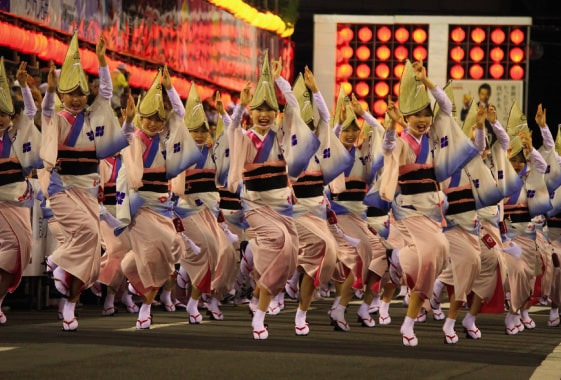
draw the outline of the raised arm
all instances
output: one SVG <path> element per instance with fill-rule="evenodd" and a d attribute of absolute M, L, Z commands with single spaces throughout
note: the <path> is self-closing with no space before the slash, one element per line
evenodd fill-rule
<path fill-rule="evenodd" d="M 99 92 L 104 99 L 111 100 L 113 93 L 113 87 L 110 72 L 106 60 L 105 56 L 106 50 L 106 44 L 102 34 L 100 37 L 96 46 L 96 54 L 98 58 L 99 68 L 99 80 L 100 78 Z"/>
<path fill-rule="evenodd" d="M 307 88 L 312 92 L 313 102 L 316 106 L 319 112 L 320 117 L 324 122 L 329 123 L 331 116 L 329 110 L 321 93 L 318 88 L 317 83 L 313 74 L 311 70 L 305 65 L 304 77 L 304 81 Z"/>
<path fill-rule="evenodd" d="M 162 84 L 164 87 L 168 96 L 173 109 L 176 114 L 181 118 L 185 118 L 185 108 L 183 104 L 179 95 L 175 89 L 172 84 L 171 79 L 167 65 L 165 65 L 163 71 L 162 80 Z"/>
<path fill-rule="evenodd" d="M 282 68 L 282 56 L 277 60 L 272 61 L 272 73 L 276 84 L 279 88 L 284 96 L 286 101 L 289 106 L 295 109 L 299 109 L 298 101 L 292 90 L 292 88 L 289 82 L 281 76 Z"/>
<path fill-rule="evenodd" d="M 27 63 L 22 61 L 15 76 L 20 84 L 22 93 L 24 105 L 24 114 L 31 119 L 33 119 L 37 111 L 37 107 L 36 106 L 30 89 L 27 84 L 28 76 L 26 69 Z"/>
<path fill-rule="evenodd" d="M 395 124 L 400 122 L 401 116 L 390 96 L 388 99 L 388 104 L 387 113 L 391 120 L 386 127 L 384 138 L 382 142 L 382 147 L 385 152 L 390 152 L 394 150 L 396 146 L 396 135 Z"/>
<path fill-rule="evenodd" d="M 433 83 L 427 76 L 426 69 L 423 65 L 422 61 L 417 61 L 412 64 L 415 73 L 416 79 L 422 83 L 431 93 L 434 97 L 440 108 L 445 114 L 450 115 L 452 111 L 452 104 L 450 100 L 442 88 Z"/>

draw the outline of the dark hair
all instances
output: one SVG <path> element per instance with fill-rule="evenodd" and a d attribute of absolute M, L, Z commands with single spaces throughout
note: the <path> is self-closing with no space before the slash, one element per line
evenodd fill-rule
<path fill-rule="evenodd" d="M 13 100 L 14 112 L 15 110 L 14 115 L 19 115 L 24 109 L 24 105 L 23 101 L 19 100 Z"/>
<path fill-rule="evenodd" d="M 484 89 L 488 90 L 490 96 L 492 92 L 491 90 L 491 86 L 488 83 L 484 83 L 480 85 L 478 89 L 478 93 L 483 89 Z"/>

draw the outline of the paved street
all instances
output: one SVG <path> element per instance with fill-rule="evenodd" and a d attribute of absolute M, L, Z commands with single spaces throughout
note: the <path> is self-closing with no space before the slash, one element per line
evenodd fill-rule
<path fill-rule="evenodd" d="M 362 328 L 356 321 L 356 301 L 348 308 L 347 321 L 352 325 L 349 333 L 334 331 L 326 314 L 332 299 L 316 300 L 308 316 L 312 334 L 306 337 L 294 336 L 293 320 L 297 302 L 287 299 L 285 309 L 277 316 L 267 316 L 266 321 L 269 325 L 270 337 L 267 341 L 255 341 L 251 339 L 250 318 L 246 305 L 226 305 L 222 307 L 226 319 L 222 321 L 205 321 L 200 325 L 188 325 L 186 311 L 166 312 L 154 306 L 152 330 L 135 331 L 136 315 L 122 312 L 112 317 L 101 317 L 101 306 L 88 304 L 78 309 L 80 326 L 76 333 L 62 332 L 55 310 L 28 311 L 12 310 L 7 312 L 8 324 L 0 328 L 0 379 L 16 379 L 47 378 L 114 379 L 126 377 L 132 379 L 345 379 L 529 379 L 539 365 L 561 342 L 561 328 L 546 328 L 548 310 L 537 306 L 532 314 L 537 324 L 537 329 L 509 337 L 504 334 L 503 315 L 482 315 L 478 322 L 484 338 L 479 341 L 467 340 L 458 328 L 460 342 L 454 346 L 444 345 L 441 329 L 442 322 L 433 321 L 430 313 L 426 323 L 418 324 L 416 330 L 421 344 L 415 348 L 402 347 L 399 327 L 406 310 L 397 299 L 391 307 L 392 325 Z M 561 360 L 558 354 L 556 371 L 535 379 L 561 379 Z"/>

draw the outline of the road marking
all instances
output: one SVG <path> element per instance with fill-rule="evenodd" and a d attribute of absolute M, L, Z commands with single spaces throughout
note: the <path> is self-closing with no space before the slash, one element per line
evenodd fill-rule
<path fill-rule="evenodd" d="M 0 352 L 4 351 L 8 351 L 13 350 L 19 347 L 0 347 Z"/>
<path fill-rule="evenodd" d="M 187 321 L 185 322 L 181 322 L 165 324 L 152 324 L 150 327 L 151 330 L 154 329 L 169 327 L 185 325 L 187 325 L 190 323 Z M 120 329 L 116 329 L 113 331 L 137 331 L 139 330 L 135 328 L 137 327 L 132 327 L 128 328 Z M 209 321 L 204 320 L 199 324 L 204 324 L 209 323 Z"/>
<path fill-rule="evenodd" d="M 536 369 L 529 380 L 559 380 L 561 376 L 561 343 L 553 350 Z"/>

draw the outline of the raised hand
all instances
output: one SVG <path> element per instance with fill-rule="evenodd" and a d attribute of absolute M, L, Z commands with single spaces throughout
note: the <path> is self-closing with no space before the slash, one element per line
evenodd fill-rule
<path fill-rule="evenodd" d="M 350 105 L 352 110 L 354 111 L 357 116 L 361 116 L 368 110 L 364 110 L 362 106 L 356 97 L 354 93 L 351 96 L 351 101 Z"/>
<path fill-rule="evenodd" d="M 541 102 L 538 106 L 535 118 L 536 123 L 538 124 L 540 128 L 545 128 L 547 124 L 546 123 L 546 109 L 542 107 L 542 106 Z"/>
<path fill-rule="evenodd" d="M 133 121 L 136 113 L 136 107 L 133 96 L 129 94 L 125 111 L 125 117 L 127 122 L 130 123 Z"/>
<path fill-rule="evenodd" d="M 252 99 L 251 88 L 251 82 L 247 82 L 246 85 L 240 94 L 240 104 L 245 107 L 246 106 L 250 103 Z"/>
<path fill-rule="evenodd" d="M 215 97 L 215 107 L 217 111 L 220 115 L 224 115 L 226 113 L 224 105 L 219 91 L 217 91 Z"/>
<path fill-rule="evenodd" d="M 171 77 L 168 69 L 167 65 L 168 64 L 164 65 L 162 79 L 162 85 L 163 85 L 165 89 L 170 90 L 172 87 Z"/>
<path fill-rule="evenodd" d="M 17 71 L 16 76 L 17 79 L 21 87 L 23 88 L 27 87 L 28 74 L 26 70 L 27 64 L 27 62 L 23 61 L 22 61 Z"/>
<path fill-rule="evenodd" d="M 487 117 L 487 109 L 483 104 L 479 104 L 479 105 L 476 116 L 476 128 L 482 130 L 484 129 L 485 125 L 485 121 Z"/>
<path fill-rule="evenodd" d="M 319 90 L 314 76 L 312 72 L 308 67 L 309 66 L 305 66 L 304 76 L 303 74 L 305 84 L 307 88 L 309 88 L 312 93 L 317 93 Z"/>
<path fill-rule="evenodd" d="M 278 57 L 280 58 L 277 60 L 273 60 L 272 63 L 272 69 L 273 79 L 275 79 L 275 80 L 281 76 L 282 68 L 283 68 L 282 57 Z"/>
<path fill-rule="evenodd" d="M 528 158 L 533 149 L 531 132 L 520 132 L 519 134 L 522 144 L 524 155 Z"/>
<path fill-rule="evenodd" d="M 496 108 L 490 101 L 487 108 L 487 119 L 490 123 L 494 123 L 497 121 L 497 117 Z"/>
<path fill-rule="evenodd" d="M 53 93 L 55 92 L 58 84 L 58 78 L 56 72 L 56 66 L 52 63 L 49 70 L 47 84 L 48 82 L 47 90 L 48 92 Z"/>
<path fill-rule="evenodd" d="M 107 66 L 106 57 L 105 59 L 106 49 L 106 42 L 102 34 L 101 33 L 98 41 L 96 45 L 96 54 L 98 58 L 99 66 L 103 67 Z"/>

